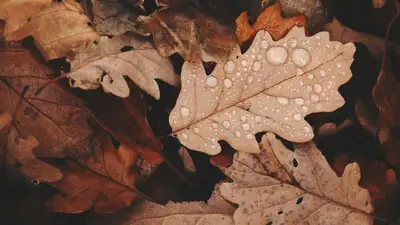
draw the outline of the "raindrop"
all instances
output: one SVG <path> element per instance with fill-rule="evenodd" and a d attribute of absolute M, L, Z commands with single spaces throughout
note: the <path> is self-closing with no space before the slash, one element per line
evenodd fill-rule
<path fill-rule="evenodd" d="M 218 126 L 218 124 L 216 123 L 212 123 L 212 127 L 215 128 L 219 127 Z"/>
<path fill-rule="evenodd" d="M 292 48 L 296 47 L 298 42 L 297 39 L 291 39 L 290 41 L 290 45 Z"/>
<path fill-rule="evenodd" d="M 260 116 L 256 116 L 255 118 L 256 122 L 261 122 L 261 118 L 262 119 Z"/>
<path fill-rule="evenodd" d="M 248 77 L 247 80 L 250 84 L 253 80 L 253 77 Z"/>
<path fill-rule="evenodd" d="M 247 60 L 242 60 L 241 63 L 242 66 L 245 67 L 249 64 L 248 63 Z"/>
<path fill-rule="evenodd" d="M 301 69 L 297 69 L 296 71 L 296 75 L 300 76 L 300 75 L 304 74 L 304 71 Z"/>
<path fill-rule="evenodd" d="M 312 90 L 312 87 L 311 86 L 307 86 L 306 90 L 309 92 L 313 91 Z"/>
<path fill-rule="evenodd" d="M 218 83 L 216 78 L 212 76 L 208 76 L 210 77 L 207 77 L 206 82 L 206 84 L 210 87 L 216 87 Z"/>
<path fill-rule="evenodd" d="M 242 125 L 243 130 L 244 130 L 246 131 L 250 129 L 250 125 L 246 123 Z"/>
<path fill-rule="evenodd" d="M 248 139 L 252 139 L 253 137 L 253 135 L 249 133 L 249 134 L 246 135 L 247 140 Z"/>
<path fill-rule="evenodd" d="M 190 112 L 188 108 L 184 107 L 181 107 L 180 112 L 181 110 L 181 115 L 184 116 L 189 116 Z"/>
<path fill-rule="evenodd" d="M 292 60 L 297 66 L 302 67 L 303 67 L 309 64 L 311 58 L 309 52 L 307 50 L 300 48 L 298 49 L 294 49 L 292 53 Z"/>
<path fill-rule="evenodd" d="M 260 60 L 264 57 L 260 54 L 258 54 L 257 57 L 258 60 Z"/>
<path fill-rule="evenodd" d="M 225 64 L 225 68 L 224 68 L 227 73 L 231 73 L 235 70 L 235 66 L 236 67 L 234 62 L 233 61 L 229 61 Z"/>
<path fill-rule="evenodd" d="M 283 105 L 287 105 L 289 103 L 289 99 L 285 97 L 277 97 L 277 100 L 279 104 Z"/>
<path fill-rule="evenodd" d="M 327 72 L 324 70 L 320 70 L 320 75 L 321 77 L 325 77 Z"/>
<path fill-rule="evenodd" d="M 311 94 L 310 100 L 312 101 L 310 102 L 316 103 L 314 102 L 318 102 L 320 98 L 319 97 L 319 96 L 315 94 Z"/>
<path fill-rule="evenodd" d="M 235 136 L 237 137 L 241 137 L 241 132 L 237 131 L 235 131 Z"/>
<path fill-rule="evenodd" d="M 267 49 L 269 45 L 268 42 L 269 41 L 264 40 L 261 42 L 261 46 L 263 49 Z"/>
<path fill-rule="evenodd" d="M 189 136 L 185 133 L 182 133 L 182 137 L 183 139 L 187 139 L 188 137 Z"/>
<path fill-rule="evenodd" d="M 307 75 L 308 79 L 312 80 L 314 77 L 315 76 L 311 73 Z"/>
<path fill-rule="evenodd" d="M 303 106 L 302 109 L 303 112 L 307 112 L 308 110 L 309 109 L 305 106 Z"/>
<path fill-rule="evenodd" d="M 322 86 L 319 84 L 315 84 L 314 86 L 314 90 L 316 93 L 320 93 L 322 90 Z"/>
<path fill-rule="evenodd" d="M 273 47 L 268 50 L 266 54 L 267 60 L 269 63 L 276 66 L 284 64 L 286 62 L 288 55 L 287 51 L 285 48 L 281 47 L 277 46 L 279 47 Z"/>
<path fill-rule="evenodd" d="M 321 37 L 317 35 L 317 36 L 314 37 L 319 40 L 321 39 Z"/>
<path fill-rule="evenodd" d="M 302 119 L 302 115 L 300 114 L 295 114 L 293 117 L 294 120 L 296 121 L 300 121 Z"/>
<path fill-rule="evenodd" d="M 242 115 L 240 118 L 242 122 L 246 122 L 247 118 L 246 116 Z"/>
<path fill-rule="evenodd" d="M 230 127 L 230 123 L 227 121 L 223 121 L 223 124 L 221 124 L 225 127 L 223 128 L 229 129 Z"/>
<path fill-rule="evenodd" d="M 232 86 L 232 81 L 229 79 L 224 79 L 224 86 L 227 88 L 231 88 Z"/>
<path fill-rule="evenodd" d="M 195 127 L 193 131 L 195 132 L 193 133 L 199 133 L 200 131 L 200 129 L 196 127 L 196 129 Z"/>
<path fill-rule="evenodd" d="M 305 102 L 303 98 L 297 98 L 294 100 L 297 105 L 303 105 Z"/>
<path fill-rule="evenodd" d="M 304 127 L 303 130 L 305 133 L 308 133 L 312 130 L 308 127 Z"/>
<path fill-rule="evenodd" d="M 340 63 L 338 63 L 336 64 L 338 68 L 341 68 L 342 66 L 342 64 Z"/>
<path fill-rule="evenodd" d="M 259 71 L 261 68 L 261 63 L 257 61 L 257 63 L 256 61 L 253 65 L 253 70 L 255 71 Z"/>

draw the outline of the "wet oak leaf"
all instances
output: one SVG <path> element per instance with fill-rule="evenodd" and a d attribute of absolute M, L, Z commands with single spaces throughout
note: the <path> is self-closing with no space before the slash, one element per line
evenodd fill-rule
<path fill-rule="evenodd" d="M 256 156 L 242 152 L 237 152 L 233 165 L 229 168 L 223 170 L 233 181 L 233 183 L 222 183 L 221 188 L 221 195 L 228 200 L 240 204 L 233 217 L 236 224 L 250 224 L 254 225 L 277 224 L 350 224 L 354 225 L 373 224 L 373 218 L 369 215 L 373 210 L 369 193 L 358 185 L 361 176 L 359 166 L 355 163 L 347 165 L 343 175 L 339 178 L 330 167 L 323 155 L 312 142 L 301 144 L 296 144 L 294 152 L 290 151 L 272 134 L 268 132 L 267 137 L 273 152 L 282 168 L 282 172 L 293 178 L 298 184 L 289 183 L 285 180 L 281 180 L 280 176 L 272 176 Z"/>
<path fill-rule="evenodd" d="M 29 36 L 33 36 L 36 45 L 42 53 L 44 57 L 48 60 L 59 58 L 72 54 L 70 50 L 79 46 L 90 43 L 99 39 L 100 35 L 91 27 L 89 18 L 84 15 L 80 4 L 73 0 L 66 0 L 59 2 L 54 2 L 46 8 L 40 7 L 41 11 L 34 15 L 29 15 L 32 13 L 27 13 L 19 8 L 23 1 L 19 0 L 12 4 L 8 5 L 9 9 L 5 12 L 0 11 L 0 18 L 8 19 L 8 11 L 18 14 L 20 13 L 25 16 L 29 16 L 17 29 L 13 28 L 9 28 L 11 33 L 6 34 L 6 41 L 14 41 L 21 40 Z M 23 10 L 29 11 L 32 9 L 28 7 L 22 7 Z M 32 0 L 26 0 L 27 4 Z M 6 25 L 8 22 L 6 19 Z"/>
<path fill-rule="evenodd" d="M 19 164 L 18 169 L 24 176 L 30 180 L 32 180 L 36 183 L 49 182 L 56 182 L 62 178 L 62 172 L 56 168 L 38 159 L 33 153 L 33 149 L 39 146 L 39 142 L 34 136 L 30 136 L 24 137 L 19 136 L 18 132 L 14 127 L 10 132 L 8 136 L 7 150 L 7 154 L 8 162 L 13 164 L 17 163 Z"/>
<path fill-rule="evenodd" d="M 304 16 L 296 16 L 289 18 L 283 18 L 281 15 L 281 7 L 279 3 L 276 3 L 272 5 L 264 9 L 264 10 L 258 17 L 255 23 L 252 25 L 249 24 L 249 20 L 247 12 L 243 12 L 236 20 L 236 34 L 239 44 L 245 43 L 253 39 L 258 31 L 263 30 L 267 30 L 270 34 L 274 40 L 278 40 L 284 37 L 294 26 L 305 27 L 307 23 Z"/>
<path fill-rule="evenodd" d="M 265 131 L 271 131 L 290 141 L 297 142 L 306 142 L 313 138 L 312 127 L 303 119 L 306 115 L 316 112 L 330 112 L 342 106 L 344 102 L 337 89 L 351 77 L 350 67 L 355 49 L 353 44 L 342 45 L 338 42 L 330 42 L 328 33 L 322 32 L 312 37 L 306 37 L 303 28 L 294 27 L 285 38 L 275 42 L 267 31 L 260 31 L 247 52 L 242 55 L 238 47 L 233 51 L 229 61 L 224 64 L 217 64 L 213 72 L 207 76 L 202 65 L 198 63 L 190 63 L 186 62 L 183 66 L 181 78 L 182 88 L 175 107 L 170 115 L 169 121 L 174 133 L 183 145 L 191 149 L 215 155 L 221 151 L 218 140 L 226 140 L 235 150 L 255 153 L 259 152 L 258 144 L 255 138 L 255 134 Z"/>
<path fill-rule="evenodd" d="M 161 205 L 146 201 L 136 206 L 132 212 L 128 213 L 129 220 L 125 223 L 131 225 L 164 225 L 187 224 L 206 225 L 210 224 L 227 225 L 232 225 L 234 224 L 232 216 L 234 209 L 227 201 L 223 199 L 217 191 L 216 191 L 208 201 L 207 203 L 203 202 L 191 202 L 175 203 L 171 202 L 165 205 Z"/>
<path fill-rule="evenodd" d="M 227 58 L 227 54 L 237 43 L 236 39 L 231 28 L 220 23 L 193 8 L 188 8 L 184 11 L 178 11 L 174 9 L 167 9 L 156 12 L 149 16 L 142 16 L 139 18 L 140 22 L 138 25 L 143 32 L 152 33 L 154 44 L 159 53 L 163 56 L 169 56 L 175 53 L 179 53 L 186 61 L 194 62 L 200 60 L 203 54 L 206 62 L 211 60 L 218 61 L 223 61 Z"/>
<path fill-rule="evenodd" d="M 30 52 L 25 50 L 16 52 L 2 52 L 0 55 L 0 100 L 0 111 L 9 113 L 15 116 L 13 124 L 18 130 L 21 136 L 33 136 L 39 141 L 39 146 L 34 149 L 34 154 L 38 157 L 51 158 L 62 158 L 66 155 L 74 156 L 84 155 L 88 153 L 90 148 L 89 138 L 92 134 L 92 129 L 87 121 L 90 117 L 89 112 L 85 109 L 82 101 L 70 94 L 54 83 L 46 87 L 39 96 L 35 96 L 35 91 L 49 80 L 48 75 L 53 72 L 44 64 L 45 62 L 39 60 Z"/>
<path fill-rule="evenodd" d="M 160 79 L 171 85 L 179 86 L 179 78 L 175 73 L 171 63 L 168 58 L 162 58 L 149 42 L 139 40 L 135 35 L 125 35 L 112 38 L 105 37 L 101 37 L 99 43 L 90 43 L 89 45 L 80 47 L 74 50 L 79 53 L 71 59 L 71 71 L 67 76 L 72 80 L 69 84 L 73 87 L 78 87 L 85 90 L 96 89 L 102 86 L 105 92 L 109 92 L 117 96 L 125 98 L 129 96 L 130 90 L 127 82 L 125 81 L 124 76 L 127 76 L 142 89 L 157 99 L 161 98 L 158 85 L 155 79 Z M 123 51 L 125 46 L 129 51 Z"/>

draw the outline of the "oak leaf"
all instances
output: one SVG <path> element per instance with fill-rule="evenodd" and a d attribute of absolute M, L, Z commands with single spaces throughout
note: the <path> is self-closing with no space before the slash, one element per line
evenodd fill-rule
<path fill-rule="evenodd" d="M 240 152 L 236 153 L 233 166 L 223 170 L 229 177 L 233 179 L 233 183 L 222 183 L 221 188 L 221 193 L 224 198 L 240 205 L 233 215 L 235 224 L 250 224 L 254 225 L 277 224 L 350 224 L 355 225 L 372 224 L 373 220 L 369 214 L 373 211 L 370 195 L 366 189 L 361 188 L 358 184 L 361 176 L 359 167 L 356 163 L 348 164 L 342 176 L 338 177 L 330 167 L 323 155 L 312 142 L 301 144 L 296 144 L 294 152 L 290 151 L 269 132 L 263 142 L 267 142 L 266 154 L 275 155 L 276 160 L 274 164 L 267 165 L 256 155 Z M 271 168 L 282 174 L 270 173 Z M 294 179 L 297 183 L 290 182 L 287 178 Z"/>
<path fill-rule="evenodd" d="M 9 113 L 0 113 L 0 131 L 11 123 L 12 119 L 12 115 Z"/>
<path fill-rule="evenodd" d="M 279 3 L 276 3 L 272 5 L 264 9 L 264 10 L 258 17 L 255 23 L 252 25 L 249 24 L 249 20 L 247 12 L 244 12 L 235 20 L 236 24 L 236 34 L 239 44 L 241 45 L 244 43 L 253 39 L 258 31 L 263 30 L 267 30 L 270 34 L 274 40 L 278 40 L 282 38 L 295 26 L 306 27 L 306 20 L 304 16 L 296 16 L 289 18 L 283 18 L 281 15 L 281 7 Z"/>
<path fill-rule="evenodd" d="M 79 53 L 71 59 L 71 67 L 72 71 L 67 76 L 74 81 L 70 82 L 72 87 L 78 87 L 86 90 L 99 88 L 101 85 L 105 92 L 109 92 L 120 97 L 129 97 L 130 89 L 123 76 L 127 76 L 132 80 L 142 89 L 157 99 L 160 99 L 160 93 L 156 79 L 160 79 L 172 85 L 179 86 L 179 79 L 176 75 L 168 58 L 161 57 L 156 50 L 152 47 L 151 43 L 139 40 L 135 35 L 124 35 L 112 38 L 102 37 L 98 44 L 92 43 L 86 46 L 82 46 L 74 50 Z M 123 51 L 125 46 L 128 49 L 135 49 L 131 51 Z"/>
<path fill-rule="evenodd" d="M 48 203 L 48 206 L 51 211 L 69 213 L 79 213 L 88 210 L 93 207 L 97 213 L 111 213 L 122 209 L 131 205 L 135 201 L 142 197 L 137 193 L 134 184 L 140 177 L 139 171 L 136 167 L 136 163 L 138 156 L 136 152 L 131 150 L 125 146 L 121 146 L 116 150 L 105 133 L 101 133 L 98 139 L 101 143 L 102 148 L 98 148 L 88 159 L 78 158 L 79 164 L 68 160 L 65 164 L 56 166 L 63 172 L 63 179 L 57 182 L 50 183 L 50 185 L 62 191 L 51 198 Z"/>
<path fill-rule="evenodd" d="M 161 225 L 190 224 L 205 225 L 209 224 L 228 225 L 233 225 L 234 223 L 232 217 L 234 210 L 234 208 L 219 195 L 217 190 L 208 201 L 207 204 L 203 202 L 193 202 L 175 203 L 171 202 L 165 205 L 160 205 L 147 201 L 145 201 L 134 208 L 133 212 L 128 214 L 129 219 L 126 224 L 133 225 Z"/>
<path fill-rule="evenodd" d="M 259 32 L 248 51 L 242 55 L 238 47 L 233 51 L 228 62 L 223 65 L 217 64 L 213 72 L 207 76 L 202 65 L 198 63 L 193 64 L 186 62 L 183 66 L 181 78 L 182 82 L 181 92 L 169 120 L 174 133 L 183 145 L 191 149 L 214 155 L 219 153 L 221 149 L 218 140 L 225 140 L 236 150 L 256 153 L 260 151 L 254 135 L 264 131 L 271 131 L 292 142 L 306 142 L 313 138 L 312 129 L 304 119 L 306 115 L 316 112 L 327 112 L 335 110 L 343 105 L 344 101 L 337 90 L 339 86 L 348 81 L 351 76 L 350 68 L 355 50 L 354 44 L 343 45 L 338 42 L 330 42 L 328 33 L 322 32 L 312 37 L 305 37 L 304 29 L 295 27 L 284 39 L 275 42 L 267 31 Z"/>
<path fill-rule="evenodd" d="M 61 2 L 53 2 L 49 7 L 43 7 L 48 5 L 48 1 L 39 1 L 37 4 L 30 0 L 20 0 L 16 1 L 6 1 L 7 10 L 0 10 L 0 18 L 6 19 L 8 30 L 6 34 L 6 41 L 13 41 L 20 40 L 28 36 L 33 36 L 35 43 L 47 60 L 63 57 L 71 54 L 71 49 L 98 40 L 100 36 L 90 25 L 90 20 L 83 13 L 82 7 L 75 0 L 65 0 Z M 30 5 L 33 5 L 34 11 L 31 11 Z M 10 12 L 17 15 L 10 17 Z M 26 3 L 28 7 L 20 7 Z"/>
<path fill-rule="evenodd" d="M 141 30 L 152 34 L 155 47 L 162 56 L 169 56 L 177 52 L 187 61 L 193 62 L 201 59 L 202 55 L 205 61 L 223 61 L 227 58 L 227 54 L 237 43 L 236 39 L 231 28 L 220 23 L 193 8 L 188 8 L 184 11 L 178 11 L 174 9 L 165 9 L 154 13 L 147 17 L 143 16 L 139 17 L 138 25 Z"/>

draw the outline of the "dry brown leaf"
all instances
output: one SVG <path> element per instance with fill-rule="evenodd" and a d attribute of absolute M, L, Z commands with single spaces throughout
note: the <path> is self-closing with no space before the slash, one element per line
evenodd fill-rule
<path fill-rule="evenodd" d="M 168 58 L 161 57 L 156 50 L 152 47 L 151 43 L 139 40 L 136 36 L 130 35 L 124 35 L 115 37 L 111 39 L 105 36 L 101 38 L 98 44 L 90 43 L 92 44 L 75 49 L 78 54 L 71 60 L 71 67 L 72 71 L 67 76 L 72 80 L 69 84 L 73 87 L 78 87 L 86 90 L 99 88 L 101 85 L 105 92 L 110 92 L 115 95 L 121 97 L 128 97 L 130 93 L 129 87 L 123 76 L 127 76 L 133 81 L 142 89 L 157 99 L 160 99 L 160 93 L 156 79 L 160 79 L 171 85 L 179 86 L 179 78 L 175 73 L 171 63 Z M 135 50 L 129 51 L 121 51 L 125 48 L 132 48 Z"/>
<path fill-rule="evenodd" d="M 33 153 L 33 149 L 39 146 L 39 142 L 34 136 L 22 137 L 18 134 L 18 132 L 15 128 L 10 131 L 8 136 L 7 151 L 7 159 L 10 164 L 20 163 L 18 169 L 24 176 L 35 183 L 50 182 L 55 182 L 61 179 L 62 175 L 61 171 L 54 167 L 36 158 L 36 157 Z"/>
<path fill-rule="evenodd" d="M 374 8 L 381 8 L 385 5 L 386 1 L 387 0 L 372 0 L 372 5 L 373 3 Z"/>
<path fill-rule="evenodd" d="M 236 20 L 236 34 L 239 44 L 242 44 L 253 39 L 258 31 L 263 30 L 267 30 L 270 34 L 274 40 L 278 40 L 284 37 L 294 26 L 305 27 L 307 22 L 304 16 L 295 16 L 291 18 L 283 18 L 281 15 L 281 6 L 278 2 L 272 5 L 264 9 L 264 10 L 259 16 L 254 24 L 252 25 L 249 24 L 249 20 L 247 12 L 243 12 Z"/>
<path fill-rule="evenodd" d="M 361 176 L 359 166 L 355 163 L 349 164 L 346 168 L 342 177 L 338 177 L 330 167 L 323 155 L 312 142 L 295 145 L 295 152 L 290 151 L 272 134 L 268 132 L 267 137 L 270 147 L 266 150 L 274 153 L 277 159 L 276 170 L 296 180 L 298 184 L 289 183 L 279 175 L 272 175 L 268 170 L 272 166 L 266 166 L 255 156 L 241 152 L 236 153 L 234 164 L 229 168 L 223 170 L 229 177 L 233 179 L 233 183 L 222 183 L 221 188 L 221 193 L 224 198 L 240 205 L 234 214 L 235 224 L 250 224 L 254 225 L 277 224 L 342 224 L 351 225 L 372 224 L 373 220 L 369 214 L 373 211 L 370 196 L 367 190 L 361 188 L 358 184 Z"/>
<path fill-rule="evenodd" d="M 129 31 L 137 31 L 135 27 L 135 22 L 138 16 L 138 15 L 134 13 L 132 9 L 133 7 L 142 8 L 142 4 L 144 0 L 136 0 L 122 3 L 118 0 L 91 0 L 92 4 L 92 10 L 94 18 L 94 23 L 96 31 L 103 35 L 108 35 L 115 36 L 123 34 Z"/>
<path fill-rule="evenodd" d="M 12 115 L 9 113 L 0 113 L 0 131 L 11 123 L 12 119 Z"/>
<path fill-rule="evenodd" d="M 140 22 L 139 26 L 143 32 L 147 32 L 152 34 L 155 47 L 162 56 L 169 56 L 177 52 L 187 61 L 193 62 L 200 59 L 203 55 L 204 61 L 223 61 L 228 57 L 227 53 L 237 44 L 236 39 L 231 28 L 220 23 L 193 8 L 189 8 L 183 12 L 172 9 L 161 10 L 147 17 L 140 16 Z"/>
<path fill-rule="evenodd" d="M 234 208 L 221 197 L 217 191 L 216 191 L 207 203 L 201 202 L 195 202 L 173 203 L 171 202 L 165 205 L 160 205 L 146 201 L 136 206 L 132 212 L 128 214 L 129 219 L 125 224 L 134 225 L 168 225 L 185 224 L 207 225 L 211 224 L 226 225 L 233 225 L 234 223 L 232 217 L 234 210 Z"/>
<path fill-rule="evenodd" d="M 0 18 L 6 19 L 6 23 L 9 28 L 6 34 L 6 40 L 11 41 L 20 40 L 28 36 L 32 35 L 37 46 L 47 60 L 55 59 L 69 55 L 72 48 L 99 40 L 100 35 L 90 26 L 90 20 L 83 14 L 83 10 L 79 4 L 74 0 L 65 0 L 61 2 L 53 2 L 49 7 L 43 8 L 48 5 L 48 1 L 40 1 L 37 5 L 31 0 L 20 0 L 16 1 L 6 1 L 7 11 L 0 11 Z M 27 6 L 34 5 L 35 11 L 31 11 L 30 7 L 20 7 L 27 2 Z M 10 17 L 10 12 L 17 15 Z M 36 15 L 32 13 L 37 12 Z M 8 24 L 10 20 L 11 25 Z"/>
<path fill-rule="evenodd" d="M 88 210 L 93 207 L 97 213 L 111 213 L 122 209 L 129 206 L 141 197 L 136 191 L 134 184 L 138 179 L 140 175 L 136 163 L 138 158 L 138 154 L 125 146 L 120 146 L 120 149 L 115 149 L 110 140 L 105 133 L 100 133 L 98 139 L 101 143 L 102 148 L 97 148 L 91 157 L 86 160 L 82 158 L 79 159 L 81 165 L 74 163 L 76 162 L 69 161 L 64 165 L 57 166 L 63 173 L 63 179 L 50 185 L 58 189 L 62 192 L 54 196 L 48 203 L 49 209 L 56 212 L 73 213 L 79 213 Z M 85 164 L 85 167 L 80 166 Z"/>
<path fill-rule="evenodd" d="M 348 81 L 351 76 L 350 66 L 352 62 L 355 49 L 353 44 L 343 45 L 337 42 L 330 42 L 328 32 L 322 32 L 312 37 L 306 37 L 303 28 L 294 27 L 285 38 L 275 42 L 266 30 L 259 32 L 248 51 L 242 55 L 238 47 L 233 51 L 229 60 L 225 65 L 217 64 L 213 72 L 207 76 L 201 63 L 193 64 L 186 62 L 183 66 L 181 78 L 182 89 L 174 109 L 170 115 L 170 123 L 174 133 L 182 143 L 190 149 L 200 151 L 212 155 L 218 154 L 221 149 L 218 140 L 225 140 L 237 151 L 260 152 L 254 134 L 265 131 L 271 131 L 290 141 L 299 142 L 306 142 L 313 138 L 312 129 L 304 119 L 306 115 L 316 112 L 327 112 L 335 110 L 343 105 L 344 101 L 337 90 L 339 86 Z"/>

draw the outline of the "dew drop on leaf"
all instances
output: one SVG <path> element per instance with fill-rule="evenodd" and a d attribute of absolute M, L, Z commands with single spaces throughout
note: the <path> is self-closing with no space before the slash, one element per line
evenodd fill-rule
<path fill-rule="evenodd" d="M 294 116 L 293 114 L 293 119 L 296 121 L 300 121 L 302 119 L 302 115 L 300 114 L 295 114 Z"/>
<path fill-rule="evenodd" d="M 234 69 L 235 71 L 235 67 L 236 67 L 234 62 L 232 61 L 228 61 L 225 65 L 225 66 L 224 68 L 227 73 L 233 73 Z"/>
<path fill-rule="evenodd" d="M 261 63 L 257 61 L 253 64 L 253 70 L 255 71 L 259 71 L 261 68 Z"/>
<path fill-rule="evenodd" d="M 282 47 L 273 47 L 269 49 L 266 54 L 267 60 L 269 63 L 276 66 L 284 64 L 286 62 L 288 55 L 288 53 L 286 49 Z"/>
<path fill-rule="evenodd" d="M 312 103 L 318 102 L 320 98 L 319 97 L 317 94 L 311 94 L 310 100 L 312 101 L 310 102 L 314 102 Z"/>
<path fill-rule="evenodd" d="M 229 129 L 230 127 L 230 123 L 228 121 L 224 121 L 222 125 L 223 125 L 224 128 Z"/>
<path fill-rule="evenodd" d="M 244 130 L 246 131 L 250 129 L 250 125 L 246 123 L 242 125 L 243 130 Z"/>
<path fill-rule="evenodd" d="M 294 62 L 297 66 L 302 67 L 306 66 L 310 62 L 310 58 L 311 58 L 310 54 L 307 50 L 300 48 L 293 50 L 291 58 L 292 58 L 293 64 Z"/>
<path fill-rule="evenodd" d="M 207 76 L 206 83 L 209 87 L 216 87 L 218 83 L 217 79 L 215 77 L 211 76 L 209 76 L 208 78 Z"/>
<path fill-rule="evenodd" d="M 181 111 L 180 109 L 181 113 L 181 115 L 184 116 L 189 116 L 190 112 L 188 108 L 184 107 L 181 107 Z"/>
<path fill-rule="evenodd" d="M 284 97 L 277 97 L 277 100 L 279 104 L 283 105 L 287 105 L 289 103 L 289 99 Z"/>
<path fill-rule="evenodd" d="M 264 40 L 261 42 L 261 48 L 266 49 L 269 47 L 268 41 Z"/>
<path fill-rule="evenodd" d="M 297 98 L 293 101 L 298 105 L 303 105 L 305 102 L 303 98 Z"/>
<path fill-rule="evenodd" d="M 241 132 L 239 131 L 235 131 L 235 136 L 237 137 L 241 137 Z"/>
<path fill-rule="evenodd" d="M 224 86 L 227 88 L 231 88 L 232 86 L 232 81 L 229 79 L 224 79 Z"/>
<path fill-rule="evenodd" d="M 324 70 L 320 70 L 320 75 L 321 77 L 325 77 L 327 72 Z"/>
<path fill-rule="evenodd" d="M 314 90 L 316 93 L 320 93 L 322 90 L 322 86 L 319 84 L 315 84 L 314 86 Z"/>

